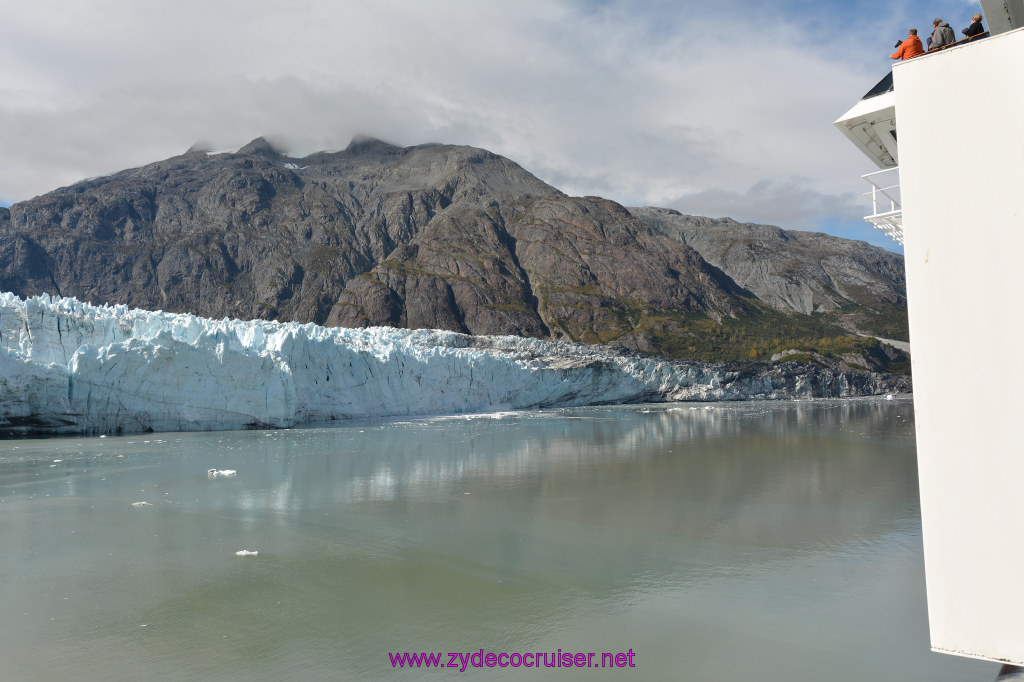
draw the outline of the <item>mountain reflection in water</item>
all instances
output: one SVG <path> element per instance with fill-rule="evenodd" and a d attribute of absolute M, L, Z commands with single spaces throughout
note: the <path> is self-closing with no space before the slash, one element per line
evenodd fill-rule
<path fill-rule="evenodd" d="M 992 679 L 997 667 L 928 652 L 911 401 L 842 401 L 598 407 L 343 425 L 335 428 L 7 441 L 0 443 L 0 574 L 9 577 L 0 598 L 0 654 L 13 679 L 183 679 L 417 679 L 426 673 L 392 670 L 387 653 L 407 651 L 635 651 L 636 669 L 586 671 L 596 679 L 737 680 Z M 497 680 L 565 676 L 566 670 L 487 669 L 476 673 Z M 209 468 L 238 470 L 237 476 L 208 478 Z M 258 556 L 236 558 L 241 549 L 259 551 Z"/>

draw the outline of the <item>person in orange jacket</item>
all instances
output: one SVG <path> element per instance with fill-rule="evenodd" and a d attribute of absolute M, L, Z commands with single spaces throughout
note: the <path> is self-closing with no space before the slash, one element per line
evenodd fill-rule
<path fill-rule="evenodd" d="M 920 39 L 917 34 L 917 29 L 911 28 L 908 33 L 908 38 L 897 45 L 899 49 L 889 57 L 892 59 L 906 60 L 925 53 Z"/>

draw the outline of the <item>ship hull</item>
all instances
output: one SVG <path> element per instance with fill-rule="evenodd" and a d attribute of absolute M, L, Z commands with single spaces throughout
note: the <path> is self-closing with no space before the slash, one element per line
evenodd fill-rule
<path fill-rule="evenodd" d="M 1024 330 L 1022 298 L 1024 291 L 1024 82 L 1015 73 L 1024 60 L 1024 31 L 1019 30 L 905 62 L 894 67 L 896 124 L 899 131 L 900 174 L 917 440 L 931 641 L 935 651 L 1024 665 L 1024 397 L 1024 366 L 1020 356 Z"/>

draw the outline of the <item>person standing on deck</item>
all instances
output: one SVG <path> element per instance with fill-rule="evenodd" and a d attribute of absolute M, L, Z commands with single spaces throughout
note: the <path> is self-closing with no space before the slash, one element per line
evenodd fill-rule
<path fill-rule="evenodd" d="M 974 14 L 972 17 L 972 24 L 961 32 L 969 39 L 973 38 L 976 36 L 985 32 L 982 23 L 982 14 Z"/>
<path fill-rule="evenodd" d="M 954 44 L 956 41 L 954 32 L 947 22 L 945 22 L 940 18 L 936 18 L 933 22 L 933 30 L 929 44 L 929 52 Z"/>
<path fill-rule="evenodd" d="M 909 30 L 907 39 L 898 44 L 897 52 L 891 55 L 890 59 L 906 60 L 925 53 L 916 28 L 913 28 Z"/>

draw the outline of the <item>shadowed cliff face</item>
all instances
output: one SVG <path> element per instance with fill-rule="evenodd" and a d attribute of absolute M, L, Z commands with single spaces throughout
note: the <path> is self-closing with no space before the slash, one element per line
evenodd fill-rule
<path fill-rule="evenodd" d="M 209 154 L 201 150 L 102 178 L 88 180 L 0 210 L 0 289 L 26 296 L 42 293 L 213 317 L 258 318 L 349 326 L 383 325 L 612 343 L 647 352 L 699 357 L 719 332 L 739 349 L 745 333 L 798 317 L 800 333 L 831 336 L 845 328 L 902 339 L 862 310 L 905 304 L 902 258 L 857 242 L 760 226 L 738 226 L 750 234 L 745 247 L 703 234 L 693 219 L 659 209 L 629 209 L 597 197 L 567 197 L 508 160 L 480 149 L 442 145 L 401 148 L 361 137 L 343 151 L 292 159 L 259 138 L 234 154 Z M 816 319 L 837 310 L 847 317 Z"/>

